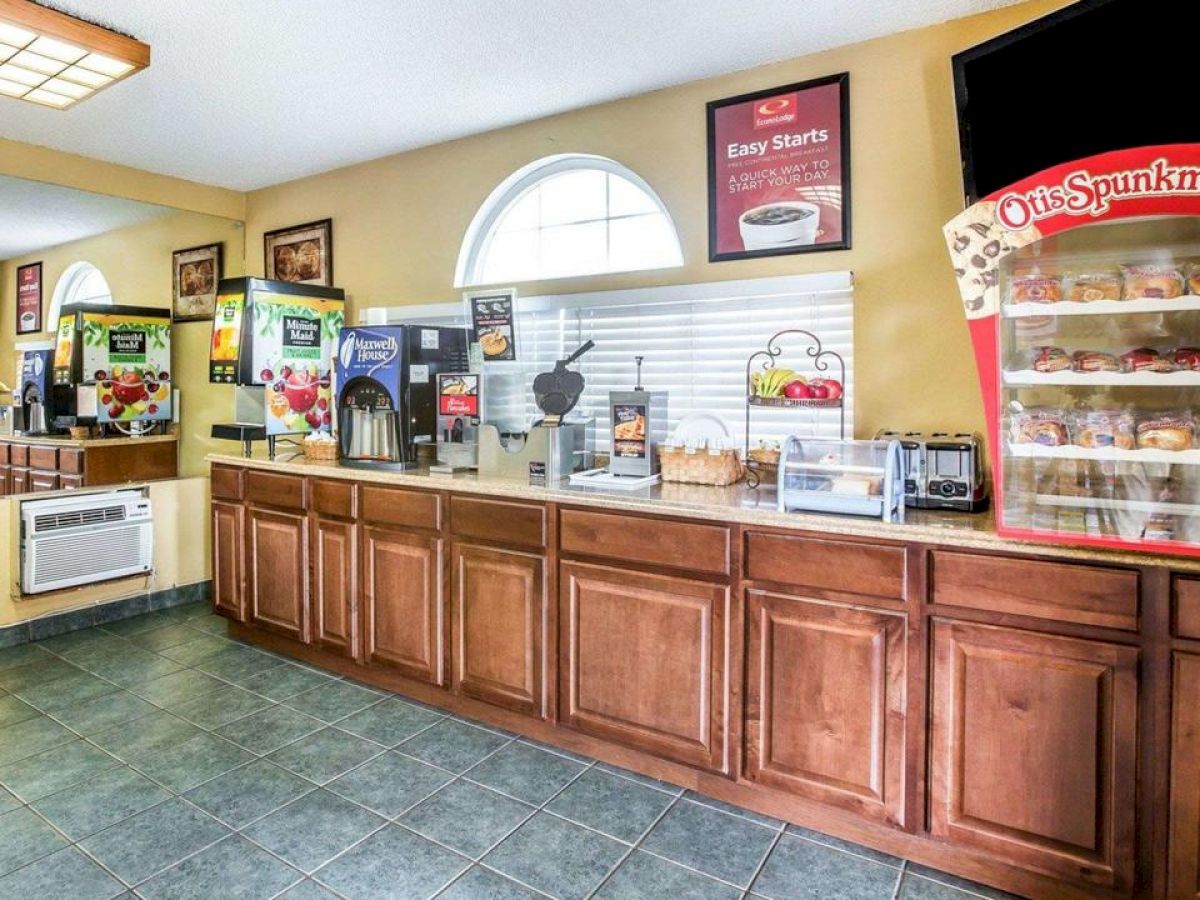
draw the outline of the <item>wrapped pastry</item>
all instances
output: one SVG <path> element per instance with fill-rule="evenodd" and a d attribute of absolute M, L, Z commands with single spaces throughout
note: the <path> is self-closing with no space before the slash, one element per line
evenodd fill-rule
<path fill-rule="evenodd" d="M 1200 263 L 1193 262 L 1188 265 L 1186 270 L 1187 280 L 1187 293 L 1194 296 L 1200 296 Z"/>
<path fill-rule="evenodd" d="M 1009 286 L 1009 303 L 1049 303 L 1059 301 L 1063 299 L 1062 283 L 1060 279 L 1047 277 L 1038 274 L 1013 277 Z"/>
<path fill-rule="evenodd" d="M 1200 370 L 1200 348 L 1194 347 L 1180 347 L 1173 351 L 1171 358 L 1177 368 L 1183 370 Z"/>
<path fill-rule="evenodd" d="M 1061 348 L 1049 346 L 1031 348 L 1029 352 L 1029 368 L 1035 371 L 1044 373 L 1062 371 L 1071 368 L 1072 362 L 1071 357 Z"/>
<path fill-rule="evenodd" d="M 1136 444 L 1139 449 L 1156 449 L 1174 451 L 1192 449 L 1194 438 L 1194 421 L 1188 413 L 1167 413 L 1145 419 L 1137 425 Z"/>
<path fill-rule="evenodd" d="M 1139 266 L 1123 266 L 1122 271 L 1124 278 L 1123 299 L 1127 300 L 1148 298 L 1163 299 L 1173 299 L 1182 296 L 1184 292 L 1184 279 L 1178 268 L 1172 265 L 1143 265 Z"/>
<path fill-rule="evenodd" d="M 1101 300 L 1122 300 L 1122 280 L 1119 274 L 1108 272 L 1098 272 L 1069 275 L 1065 280 L 1065 298 L 1070 301 L 1081 302 L 1093 302 Z"/>
<path fill-rule="evenodd" d="M 1122 362 L 1115 355 L 1097 351 L 1076 351 L 1072 356 L 1072 368 L 1078 372 L 1120 372 L 1122 368 Z"/>
<path fill-rule="evenodd" d="M 1135 445 L 1135 421 L 1132 413 L 1119 409 L 1103 409 L 1099 410 L 1083 410 L 1076 414 L 1073 425 L 1074 444 L 1088 448 L 1111 447 L 1119 449 L 1133 449 Z"/>
<path fill-rule="evenodd" d="M 1012 414 L 1010 433 L 1012 442 L 1018 444 L 1036 443 L 1046 446 L 1062 446 L 1070 443 L 1069 432 L 1065 416 L 1059 410 L 1031 408 Z"/>
<path fill-rule="evenodd" d="M 1175 364 L 1156 350 L 1148 347 L 1132 349 L 1120 357 L 1123 370 L 1130 373 L 1146 371 L 1164 373 L 1175 371 Z"/>

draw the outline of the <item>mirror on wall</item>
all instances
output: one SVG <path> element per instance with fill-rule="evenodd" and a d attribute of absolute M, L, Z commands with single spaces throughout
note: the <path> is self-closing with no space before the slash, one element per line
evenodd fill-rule
<path fill-rule="evenodd" d="M 209 436 L 212 423 L 227 420 L 233 403 L 231 388 L 208 383 L 207 363 L 216 280 L 245 275 L 244 228 L 239 221 L 0 174 L 0 386 L 18 390 L 18 368 L 28 354 L 38 354 L 49 369 L 61 370 L 54 356 L 60 309 L 75 302 L 141 308 L 152 323 L 147 347 L 119 346 L 118 324 L 101 336 L 102 326 L 87 321 L 77 335 L 84 347 L 106 341 L 112 371 L 75 373 L 98 387 L 82 401 L 113 434 L 146 428 L 169 429 L 179 437 L 179 476 L 205 474 L 204 455 L 220 448 Z M 9 395 L 0 394 L 0 403 L 10 403 Z M 167 363 L 161 344 L 169 346 Z"/>

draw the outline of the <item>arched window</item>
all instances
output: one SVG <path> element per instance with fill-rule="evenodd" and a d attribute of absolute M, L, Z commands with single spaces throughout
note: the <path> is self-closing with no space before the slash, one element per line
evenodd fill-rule
<path fill-rule="evenodd" d="M 644 180 L 627 168 L 606 157 L 566 153 L 538 160 L 515 172 L 492 192 L 475 216 L 465 236 L 457 264 L 455 285 L 461 287 L 681 266 L 682 255 L 674 224 L 662 201 Z"/>
<path fill-rule="evenodd" d="M 68 266 L 56 283 L 47 319 L 47 329 L 54 330 L 57 326 L 60 310 L 64 306 L 76 303 L 91 303 L 112 304 L 112 293 L 107 281 L 101 271 L 91 263 L 86 261 L 78 261 Z"/>

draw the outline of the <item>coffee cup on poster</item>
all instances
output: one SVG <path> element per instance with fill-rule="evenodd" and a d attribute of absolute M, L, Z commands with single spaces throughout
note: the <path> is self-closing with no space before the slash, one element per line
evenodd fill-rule
<path fill-rule="evenodd" d="M 742 213 L 737 220 L 745 251 L 750 251 L 811 245 L 816 242 L 820 217 L 820 208 L 815 204 L 803 201 L 776 201 L 751 208 Z"/>

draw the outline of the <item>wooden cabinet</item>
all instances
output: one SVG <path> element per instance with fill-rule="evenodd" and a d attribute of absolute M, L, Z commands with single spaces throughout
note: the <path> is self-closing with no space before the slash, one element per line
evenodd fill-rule
<path fill-rule="evenodd" d="M 239 504 L 215 500 L 211 501 L 212 559 L 212 591 L 214 610 L 219 614 L 239 622 L 245 620 L 244 595 L 244 561 L 245 545 L 244 508 Z"/>
<path fill-rule="evenodd" d="M 35 492 L 53 491 L 59 489 L 59 482 L 58 475 L 54 472 L 38 470 L 30 470 L 28 481 L 30 491 Z"/>
<path fill-rule="evenodd" d="M 11 470 L 9 465 L 5 464 L 0 464 L 0 496 L 6 496 L 12 493 L 11 486 Z"/>
<path fill-rule="evenodd" d="M 894 824 L 903 823 L 903 779 L 905 735 L 905 617 L 901 614 L 850 608 L 812 600 L 750 590 L 747 596 L 748 640 L 746 713 L 747 777 L 753 781 Z"/>
<path fill-rule="evenodd" d="M 1176 653 L 1173 659 L 1172 735 L 1170 775 L 1170 810 L 1168 896 L 1172 898 L 1200 898 L 1200 654 Z"/>
<path fill-rule="evenodd" d="M 1075 882 L 1127 891 L 1133 885 L 1137 748 L 1138 649 L 1130 647 L 1003 628 L 938 620 L 933 623 L 932 714 L 930 741 L 930 830 L 939 839 L 990 853 L 1022 867 Z"/>
<path fill-rule="evenodd" d="M 358 648 L 357 605 L 357 591 L 356 528 L 353 522 L 316 516 L 312 521 L 312 591 L 314 630 L 314 641 L 323 647 L 344 656 L 355 657 Z"/>
<path fill-rule="evenodd" d="M 561 564 L 559 609 L 560 645 L 560 720 L 571 727 L 673 760 L 721 772 L 728 768 L 727 735 L 729 694 L 727 662 L 731 651 L 731 593 L 728 587 L 679 577 L 647 574 L 621 567 L 567 563 Z"/>
<path fill-rule="evenodd" d="M 11 467 L 11 494 L 18 494 L 28 493 L 30 490 L 30 469 L 22 467 Z"/>
<path fill-rule="evenodd" d="M 458 544 L 453 549 L 452 584 L 453 684 L 460 693 L 538 717 L 543 716 L 547 613 L 544 558 L 535 554 Z"/>
<path fill-rule="evenodd" d="M 444 609 L 442 539 L 425 534 L 369 525 L 362 528 L 363 656 L 368 664 L 390 667 L 411 678 L 438 685 L 446 683 L 446 627 Z"/>
<path fill-rule="evenodd" d="M 249 622 L 283 634 L 297 640 L 307 642 L 309 637 L 307 625 L 308 597 L 308 537 L 307 518 L 299 514 L 249 506 L 247 514 L 247 541 L 246 558 Z"/>

